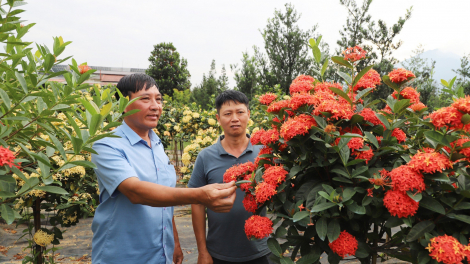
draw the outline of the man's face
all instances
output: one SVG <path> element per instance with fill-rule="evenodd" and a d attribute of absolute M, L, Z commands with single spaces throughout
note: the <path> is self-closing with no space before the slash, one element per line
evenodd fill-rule
<path fill-rule="evenodd" d="M 142 110 L 136 113 L 129 116 L 125 117 L 125 121 L 129 126 L 135 130 L 143 131 L 155 128 L 162 113 L 162 96 L 157 87 L 153 86 L 147 90 L 143 89 L 135 93 L 131 93 L 130 100 L 131 100 L 137 97 L 141 97 L 139 99 L 130 105 L 125 109 L 126 112 L 130 111 L 134 109 Z"/>
<path fill-rule="evenodd" d="M 231 137 L 230 136 L 234 137 L 242 135 L 245 135 L 247 126 L 250 116 L 250 112 L 245 104 L 231 101 L 228 101 L 222 105 L 220 110 L 216 117 L 220 125 L 223 129 L 226 137 Z"/>

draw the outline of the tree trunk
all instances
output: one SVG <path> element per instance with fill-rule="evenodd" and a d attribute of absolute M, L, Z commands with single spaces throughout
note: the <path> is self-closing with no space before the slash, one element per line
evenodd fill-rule
<path fill-rule="evenodd" d="M 174 154 L 175 166 L 178 166 L 178 143 L 176 139 L 174 141 Z"/>
<path fill-rule="evenodd" d="M 41 228 L 41 217 L 40 211 L 41 199 L 39 198 L 37 198 L 33 206 L 33 212 L 34 226 L 35 232 L 38 232 Z M 43 264 L 43 257 L 42 248 L 40 245 L 36 245 L 34 250 L 36 255 L 36 263 L 39 264 Z"/>

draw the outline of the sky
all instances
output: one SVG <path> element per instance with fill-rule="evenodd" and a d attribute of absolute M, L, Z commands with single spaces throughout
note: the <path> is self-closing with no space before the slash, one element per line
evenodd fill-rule
<path fill-rule="evenodd" d="M 181 56 L 187 59 L 193 87 L 201 82 L 203 74 L 209 72 L 212 59 L 216 62 L 217 74 L 220 74 L 222 65 L 226 67 L 230 87 L 236 86 L 230 64 L 240 64 L 243 50 L 253 54 L 253 46 L 265 47 L 260 31 L 266 27 L 267 20 L 273 16 L 275 10 L 284 10 L 286 1 L 272 0 L 197 0 L 180 1 L 142 0 L 127 1 L 117 0 L 27 0 L 28 4 L 21 7 L 27 11 L 19 16 L 26 20 L 23 24 L 36 23 L 22 41 L 32 41 L 52 48 L 53 36 L 62 36 L 65 41 L 72 41 L 61 57 L 72 55 L 78 63 L 87 62 L 87 65 L 132 68 L 147 68 L 149 64 L 148 58 L 155 45 L 162 42 L 172 42 Z M 470 53 L 470 31 L 467 20 L 470 7 L 470 0 L 374 0 L 369 11 L 373 20 L 383 20 L 390 27 L 406 14 L 406 10 L 413 6 L 412 18 L 407 21 L 397 40 L 403 40 L 402 46 L 393 54 L 400 60 L 409 58 L 419 44 L 423 44 L 426 51 L 437 49 L 460 57 Z M 301 29 L 306 30 L 318 25 L 317 31 L 334 51 L 337 47 L 336 42 L 339 38 L 339 32 L 346 21 L 348 11 L 336 0 L 297 0 L 291 2 L 297 11 L 302 15 L 298 23 Z"/>

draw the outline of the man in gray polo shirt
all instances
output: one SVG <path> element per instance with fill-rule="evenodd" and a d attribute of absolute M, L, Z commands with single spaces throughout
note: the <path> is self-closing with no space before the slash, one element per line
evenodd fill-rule
<path fill-rule="evenodd" d="M 229 213 L 221 214 L 207 208 L 208 232 L 206 240 L 206 213 L 204 205 L 192 205 L 192 220 L 198 248 L 198 264 L 242 263 L 257 264 L 265 264 L 272 263 L 267 259 L 270 252 L 267 246 L 267 239 L 250 241 L 246 236 L 244 230 L 245 221 L 253 214 L 245 210 L 242 203 L 245 194 L 237 188 L 237 195 L 233 207 Z M 243 93 L 232 90 L 227 90 L 216 97 L 217 119 L 224 132 L 217 143 L 201 151 L 196 160 L 194 170 L 187 187 L 193 188 L 215 183 L 223 183 L 223 175 L 226 170 L 236 164 L 244 163 L 249 161 L 254 162 L 261 148 L 259 145 L 252 145 L 246 132 L 246 128 L 250 117 L 250 112 L 248 108 L 248 99 Z"/>

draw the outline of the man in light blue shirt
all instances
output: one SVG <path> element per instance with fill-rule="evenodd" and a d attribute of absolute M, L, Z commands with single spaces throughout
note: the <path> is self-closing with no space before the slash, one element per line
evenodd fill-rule
<path fill-rule="evenodd" d="M 125 112 L 137 109 L 141 111 L 124 118 L 124 123 L 113 132 L 121 138 L 105 138 L 96 142 L 92 148 L 99 154 L 92 154 L 92 161 L 97 166 L 95 170 L 100 188 L 100 204 L 96 211 L 92 226 L 93 233 L 92 252 L 92 260 L 94 264 L 141 263 L 172 264 L 170 263 L 182 264 L 183 258 L 173 217 L 173 205 L 201 203 L 218 212 L 229 212 L 235 199 L 235 183 L 208 185 L 197 189 L 175 188 L 176 176 L 174 169 L 164 151 L 162 143 L 151 128 L 155 128 L 162 113 L 162 97 L 153 78 L 144 74 L 132 74 L 121 79 L 117 86 L 123 95 L 139 99 L 126 108 Z"/>

